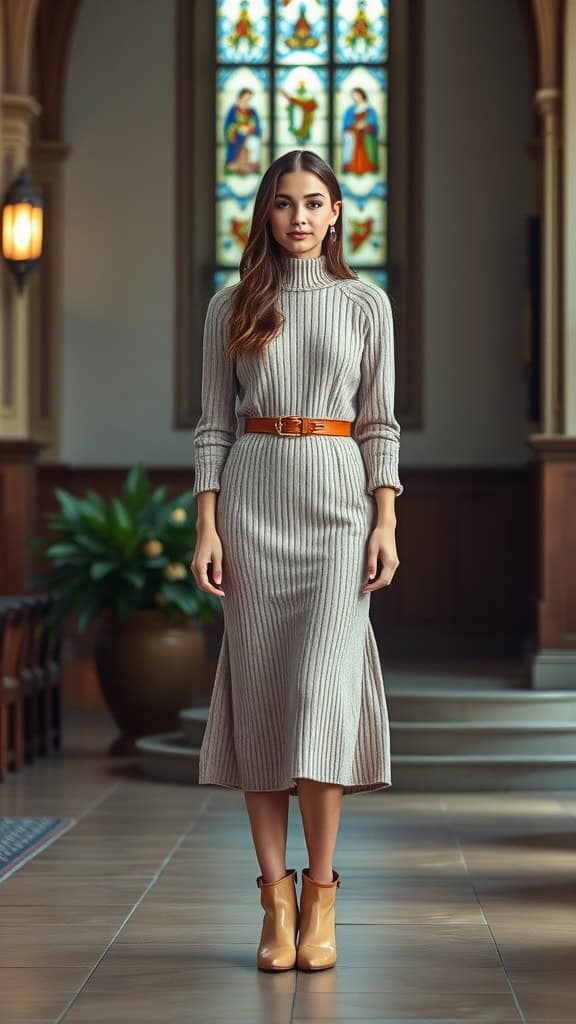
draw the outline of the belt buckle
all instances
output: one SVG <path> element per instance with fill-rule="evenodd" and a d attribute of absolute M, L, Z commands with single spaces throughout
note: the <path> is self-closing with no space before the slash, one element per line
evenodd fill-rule
<path fill-rule="evenodd" d="M 291 434 L 302 433 L 302 417 L 292 416 L 280 416 L 275 422 L 274 424 L 277 434 L 284 436 Z M 300 431 L 282 431 L 282 422 L 284 419 L 291 420 L 297 420 L 300 425 Z"/>

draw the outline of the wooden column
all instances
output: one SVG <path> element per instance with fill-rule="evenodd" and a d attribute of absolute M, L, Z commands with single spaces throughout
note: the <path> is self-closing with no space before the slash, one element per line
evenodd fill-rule
<path fill-rule="evenodd" d="M 531 440 L 535 461 L 534 494 L 535 498 L 534 519 L 538 547 L 535 566 L 537 587 L 534 627 L 536 647 L 532 655 L 532 684 L 535 689 L 576 689 L 576 438 L 556 435 L 533 435 Z"/>
<path fill-rule="evenodd" d="M 4 595 L 19 593 L 31 589 L 27 583 L 32 574 L 36 572 L 35 551 L 28 543 L 29 538 L 37 532 L 36 462 L 42 444 L 28 439 L 2 439 L 0 443 L 0 535 L 2 539 L 0 566 L 0 593 Z"/>

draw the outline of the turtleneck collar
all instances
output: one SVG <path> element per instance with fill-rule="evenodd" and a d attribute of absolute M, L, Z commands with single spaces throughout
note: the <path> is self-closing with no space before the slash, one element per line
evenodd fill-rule
<path fill-rule="evenodd" d="M 322 288 L 333 284 L 338 280 L 327 270 L 325 254 L 313 258 L 283 257 L 281 263 L 281 288 L 289 290 L 304 290 Z"/>

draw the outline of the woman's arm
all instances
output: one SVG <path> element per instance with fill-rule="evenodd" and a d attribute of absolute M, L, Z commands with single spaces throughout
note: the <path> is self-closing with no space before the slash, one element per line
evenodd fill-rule
<path fill-rule="evenodd" d="M 208 526 L 215 526 L 216 516 L 216 511 L 217 491 L 209 490 L 198 493 L 196 497 L 197 513 L 196 526 L 199 531 Z"/>
<path fill-rule="evenodd" d="M 202 411 L 195 430 L 194 441 L 194 476 L 193 496 L 197 497 L 202 492 L 218 492 L 220 488 L 220 477 L 231 447 L 236 440 L 238 424 L 235 409 L 237 382 L 234 360 L 225 353 L 227 318 L 229 307 L 229 294 L 226 290 L 214 294 L 211 298 L 207 310 L 204 328 L 201 399 Z M 203 517 L 215 508 L 215 496 L 210 499 L 200 499 L 197 506 Z"/>
<path fill-rule="evenodd" d="M 223 553 L 221 541 L 216 530 L 216 506 L 222 470 L 237 435 L 237 419 L 235 410 L 237 383 L 234 361 L 224 352 L 227 341 L 227 319 L 229 292 L 225 290 L 213 294 L 208 306 L 204 328 L 202 378 L 202 411 L 194 435 L 195 473 L 193 491 L 197 507 L 197 541 L 191 565 L 191 569 L 200 588 L 206 592 L 222 597 L 226 596 L 222 586 Z M 207 577 L 210 564 L 215 585 Z"/>
<path fill-rule="evenodd" d="M 385 291 L 377 287 L 363 296 L 363 308 L 366 322 L 364 346 L 361 364 L 361 380 L 357 397 L 357 416 L 355 421 L 354 432 L 360 446 L 367 474 L 367 490 L 378 501 L 378 511 L 384 519 L 389 519 L 394 501 L 404 490 L 398 474 L 400 435 L 400 426 L 394 414 L 395 366 L 394 355 L 394 335 L 392 311 L 390 301 Z M 393 494 L 375 494 L 376 488 L 392 489 Z"/>
<path fill-rule="evenodd" d="M 372 493 L 377 505 L 377 517 L 376 526 L 396 526 L 395 502 L 396 496 L 396 492 L 394 488 L 390 487 L 377 487 Z"/>
<path fill-rule="evenodd" d="M 390 301 L 383 289 L 377 289 L 365 296 L 364 310 L 366 319 L 365 340 L 361 364 L 361 382 L 358 393 L 358 410 L 355 425 L 355 434 L 360 444 L 367 475 L 367 490 L 374 498 L 377 508 L 377 518 L 368 540 L 367 557 L 367 581 L 360 593 L 365 594 L 390 585 L 399 565 L 395 536 L 396 523 L 395 500 L 404 491 L 398 475 L 400 427 L 394 413 L 395 370 L 393 321 Z"/>

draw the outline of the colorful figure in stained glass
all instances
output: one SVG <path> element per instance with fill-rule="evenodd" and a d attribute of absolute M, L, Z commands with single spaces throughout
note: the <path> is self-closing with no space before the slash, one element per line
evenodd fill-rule
<path fill-rule="evenodd" d="M 225 166 L 225 174 L 247 174 L 261 171 L 260 155 L 262 130 L 259 117 L 256 108 L 250 105 L 253 94 L 251 89 L 244 88 L 239 91 L 236 102 L 232 106 L 227 113 L 224 124 L 224 133 L 226 145 Z"/>
<path fill-rule="evenodd" d="M 230 224 L 230 235 L 234 242 L 240 245 L 241 251 L 244 247 L 249 236 L 250 218 L 238 219 L 240 218 L 232 218 Z"/>
<path fill-rule="evenodd" d="M 306 16 L 306 4 L 300 4 L 299 15 L 294 26 L 292 35 L 284 40 L 285 45 L 291 50 L 310 50 L 316 48 L 320 45 L 320 39 L 312 34 L 312 27 Z"/>
<path fill-rule="evenodd" d="M 373 218 L 369 217 L 364 220 L 351 218 L 349 224 L 348 240 L 353 254 L 357 254 L 374 233 L 374 222 Z"/>
<path fill-rule="evenodd" d="M 241 46 L 250 50 L 256 47 L 260 43 L 260 38 L 254 29 L 253 22 L 248 12 L 248 0 L 241 0 L 240 7 L 240 12 L 236 21 L 232 32 L 228 36 L 227 41 L 232 51 L 236 52 Z"/>
<path fill-rule="evenodd" d="M 371 29 L 370 21 L 366 12 L 366 0 L 359 0 L 356 16 L 353 19 L 349 31 L 345 34 L 344 39 L 345 43 L 349 46 L 351 51 L 356 54 L 358 47 L 362 51 L 371 47 L 377 42 L 377 35 Z"/>
<path fill-rule="evenodd" d="M 367 93 L 360 87 L 354 87 L 351 91 L 353 104 L 347 108 L 344 115 L 343 134 L 342 172 L 361 174 L 377 172 L 379 168 L 378 155 L 378 119 L 374 107 L 369 104 Z"/>
<path fill-rule="evenodd" d="M 333 0 L 335 43 L 334 57 L 338 63 L 353 64 L 357 62 L 384 63 L 388 58 L 389 16 L 389 0 Z"/>
<path fill-rule="evenodd" d="M 308 92 L 306 82 L 300 81 L 298 86 L 296 95 L 292 95 L 282 89 L 281 93 L 288 101 L 288 118 L 289 128 L 296 142 L 300 145 L 307 143 L 310 138 L 314 119 L 314 114 L 319 104 Z"/>

